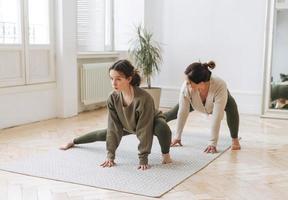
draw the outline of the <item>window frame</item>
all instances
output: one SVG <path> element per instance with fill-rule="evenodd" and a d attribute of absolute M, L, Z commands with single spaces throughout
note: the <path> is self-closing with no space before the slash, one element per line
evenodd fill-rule
<path fill-rule="evenodd" d="M 83 9 L 83 4 L 84 2 L 88 4 L 89 4 L 89 0 L 77 0 L 76 3 L 76 29 L 77 29 L 76 33 L 77 51 L 80 52 L 94 52 L 94 54 L 101 54 L 104 52 L 114 52 L 114 4 L 114 0 L 100 0 L 104 3 L 103 8 L 103 13 L 102 17 L 103 17 L 102 21 L 104 25 L 103 27 L 104 31 L 103 38 L 102 37 L 103 42 L 103 46 L 101 46 L 102 50 L 90 49 L 92 46 L 87 45 L 83 44 L 81 46 L 79 41 L 85 39 L 84 41 L 89 41 L 90 37 L 83 38 L 82 35 L 79 38 L 79 27 L 82 25 L 86 26 L 86 24 L 89 20 L 84 22 L 87 22 L 83 24 L 82 17 L 82 12 L 79 16 L 79 10 Z M 107 24 L 107 16 L 109 19 L 110 17 L 108 27 Z M 110 44 L 106 44 L 107 39 L 110 40 Z M 106 32 L 110 29 L 110 34 Z M 89 7 L 84 7 L 85 9 L 89 9 Z M 107 14 L 107 11 L 109 11 L 110 15 Z M 111 7 L 107 8 L 107 5 Z"/>
<path fill-rule="evenodd" d="M 80 45 L 79 41 L 85 41 L 89 41 L 89 37 L 87 37 L 83 40 L 82 34 L 79 38 L 78 31 L 79 25 L 80 24 L 81 26 L 81 18 L 82 14 L 78 15 L 78 9 L 84 8 L 82 7 L 78 7 L 78 1 L 77 2 L 77 47 L 78 55 L 80 54 L 93 52 L 94 55 L 98 54 L 100 55 L 104 53 L 111 52 L 127 52 L 129 49 L 129 45 L 125 45 L 124 49 L 120 44 L 124 41 L 118 41 L 121 36 L 123 36 L 123 33 L 119 33 L 115 25 L 117 14 L 116 15 L 117 9 L 116 5 L 119 3 L 114 0 L 109 0 L 108 4 L 106 0 L 104 7 L 104 19 L 102 20 L 106 21 L 108 16 L 110 18 L 109 22 L 110 28 L 109 27 L 110 33 L 111 34 L 107 33 L 107 26 L 106 28 L 107 23 L 103 22 L 105 23 L 104 38 L 103 37 L 104 42 L 104 45 L 101 44 L 102 50 L 98 50 L 98 49 L 88 45 L 85 49 L 85 45 Z M 133 25 L 135 25 L 133 26 L 139 25 L 138 22 L 139 21 L 139 23 L 144 25 L 144 21 L 145 19 L 144 14 L 145 0 L 142 0 L 134 5 L 138 6 L 136 5 L 138 4 L 142 4 L 143 13 L 137 17 L 140 19 L 135 23 L 131 24 L 131 29 Z M 106 45 L 106 41 L 107 37 L 110 37 L 110 45 Z M 85 2 L 85 3 L 90 1 L 88 0 L 79 0 L 79 2 Z M 107 15 L 107 9 L 110 13 L 110 15 Z M 131 32 L 131 39 L 133 36 L 133 32 Z M 78 23 L 78 18 L 80 22 L 79 24 Z M 107 8 L 107 5 L 111 7 Z M 128 27 L 122 27 L 125 29 Z M 89 6 L 88 8 L 84 7 L 89 10 Z M 81 3 L 79 5 L 83 5 Z M 132 29 L 128 31 L 132 31 Z M 133 20 L 132 18 L 131 23 Z M 85 23 L 82 24 L 86 25 Z"/>
<path fill-rule="evenodd" d="M 21 44 L 10 44 L 0 43 L 0 51 L 8 51 L 6 52 L 13 51 L 11 52 L 19 51 L 21 56 L 21 62 L 20 60 L 21 65 L 19 69 L 21 72 L 20 77 L 15 77 L 8 79 L 0 79 L 0 88 L 18 86 L 23 86 L 27 85 L 54 82 L 56 81 L 55 66 L 55 55 L 54 24 L 55 0 L 48 0 L 49 6 L 49 44 L 30 44 L 29 39 L 29 23 L 28 6 L 29 0 L 19 0 L 20 4 L 20 14 L 21 36 Z M 29 63 L 30 61 L 29 57 L 31 54 L 31 50 L 43 50 L 48 52 L 48 76 L 44 77 L 35 77 L 31 76 L 31 67 Z"/>

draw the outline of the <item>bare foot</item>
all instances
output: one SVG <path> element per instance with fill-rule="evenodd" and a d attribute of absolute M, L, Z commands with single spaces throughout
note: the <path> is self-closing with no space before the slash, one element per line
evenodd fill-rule
<path fill-rule="evenodd" d="M 73 147 L 75 145 L 73 141 L 71 141 L 65 145 L 62 146 L 58 149 L 63 150 L 68 150 L 68 149 Z"/>
<path fill-rule="evenodd" d="M 238 138 L 234 139 L 232 139 L 231 151 L 232 150 L 240 150 L 241 148 L 241 146 Z"/>
<path fill-rule="evenodd" d="M 169 153 L 165 154 L 162 154 L 162 159 L 163 157 L 162 164 L 167 164 L 172 163 L 172 160 Z"/>

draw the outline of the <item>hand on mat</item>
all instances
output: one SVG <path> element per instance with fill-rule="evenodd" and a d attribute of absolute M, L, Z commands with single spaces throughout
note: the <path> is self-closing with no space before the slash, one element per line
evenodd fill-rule
<path fill-rule="evenodd" d="M 101 166 L 104 168 L 105 167 L 111 167 L 115 165 L 116 163 L 115 164 L 114 160 L 106 160 L 105 162 L 100 165 Z"/>
<path fill-rule="evenodd" d="M 217 153 L 217 150 L 215 146 L 211 145 L 210 145 L 203 151 L 207 153 L 213 153 L 211 154 L 216 153 Z"/>
<path fill-rule="evenodd" d="M 145 170 L 149 169 L 151 167 L 147 164 L 143 164 L 145 165 L 140 165 L 139 164 L 138 169 Z"/>
<path fill-rule="evenodd" d="M 172 147 L 179 146 L 183 146 L 180 139 L 173 139 L 170 145 Z"/>

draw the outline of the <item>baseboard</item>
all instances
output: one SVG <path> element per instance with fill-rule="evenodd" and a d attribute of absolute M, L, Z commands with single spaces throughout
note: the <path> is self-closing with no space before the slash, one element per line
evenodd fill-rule
<path fill-rule="evenodd" d="M 89 105 L 85 105 L 81 103 L 78 104 L 78 113 L 89 111 L 95 110 L 98 109 L 105 107 L 106 107 L 106 102 L 102 102 L 102 103 L 93 104 Z"/>
<path fill-rule="evenodd" d="M 239 111 L 239 113 L 244 114 L 260 115 L 261 113 L 262 95 L 260 92 L 254 91 L 252 91 L 230 90 L 231 95 L 234 97 L 237 103 Z M 180 88 L 166 87 L 162 87 L 161 97 L 160 106 L 163 107 L 172 107 L 176 104 L 178 103 Z"/>

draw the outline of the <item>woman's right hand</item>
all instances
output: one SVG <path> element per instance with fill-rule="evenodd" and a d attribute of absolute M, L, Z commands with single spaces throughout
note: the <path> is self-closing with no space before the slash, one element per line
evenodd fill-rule
<path fill-rule="evenodd" d="M 111 167 L 117 164 L 114 162 L 114 160 L 107 159 L 109 160 L 105 160 L 100 166 L 104 167 L 102 168 L 107 167 Z"/>
<path fill-rule="evenodd" d="M 142 170 L 146 170 L 150 168 L 150 165 L 146 164 L 142 164 L 144 165 L 140 165 L 139 164 L 138 169 Z"/>
<path fill-rule="evenodd" d="M 206 153 L 213 153 L 211 154 L 217 153 L 217 151 L 216 147 L 212 145 L 208 145 L 206 149 L 203 151 Z"/>
<path fill-rule="evenodd" d="M 179 146 L 183 146 L 181 142 L 181 139 L 173 139 L 170 146 L 172 147 Z"/>

